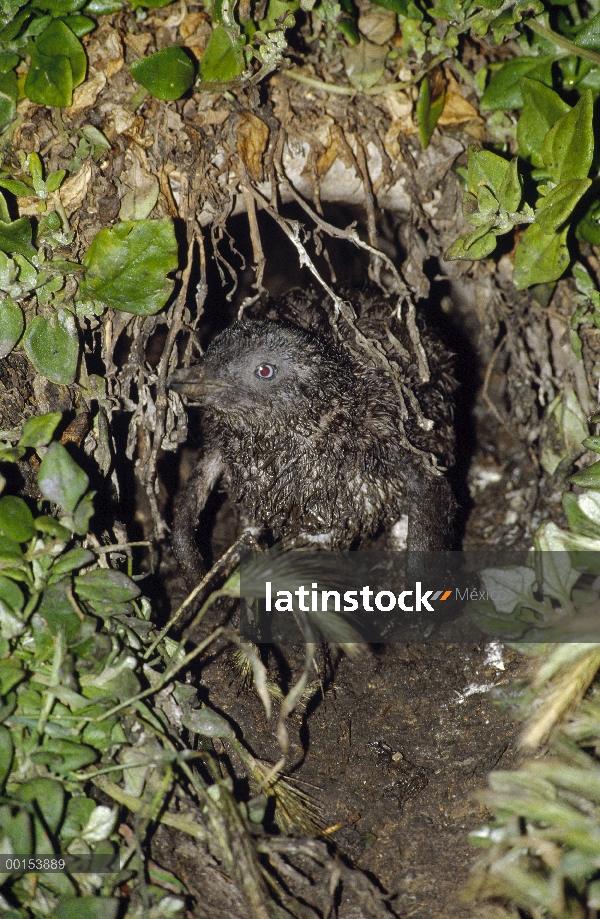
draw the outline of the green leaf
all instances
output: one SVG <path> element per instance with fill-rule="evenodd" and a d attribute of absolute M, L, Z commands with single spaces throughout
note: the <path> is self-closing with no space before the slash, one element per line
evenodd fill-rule
<path fill-rule="evenodd" d="M 492 253 L 496 246 L 497 242 L 495 233 L 491 231 L 492 224 L 487 224 L 478 228 L 473 232 L 460 237 L 448 248 L 444 254 L 444 259 L 449 260 L 463 259 L 470 260 L 477 260 L 486 257 Z"/>
<path fill-rule="evenodd" d="M 94 514 L 95 510 L 93 501 L 96 493 L 94 490 L 86 494 L 78 504 L 73 514 L 73 526 L 74 532 L 80 535 L 84 535 L 88 532 L 90 521 Z"/>
<path fill-rule="evenodd" d="M 77 37 L 65 23 L 55 18 L 39 36 L 31 47 L 31 63 L 25 82 L 25 92 L 30 100 L 37 103 L 61 107 L 71 106 L 73 88 L 79 85 L 85 78 L 87 63 L 85 52 Z"/>
<path fill-rule="evenodd" d="M 4 792 L 4 787 L 11 770 L 14 753 L 14 747 L 10 731 L 2 725 L 0 728 L 0 792 Z"/>
<path fill-rule="evenodd" d="M 468 176 L 467 181 L 468 191 L 477 196 L 480 186 L 487 186 L 497 197 L 506 179 L 510 164 L 506 159 L 472 144 L 468 152 Z"/>
<path fill-rule="evenodd" d="M 233 80 L 243 72 L 244 66 L 244 60 L 242 55 L 235 47 L 228 33 L 223 26 L 218 26 L 212 32 L 200 65 L 200 74 L 203 81 L 208 82 L 225 82 Z"/>
<path fill-rule="evenodd" d="M 57 504 L 64 513 L 71 513 L 88 487 L 89 481 L 88 477 L 72 458 L 64 446 L 58 443 L 52 443 L 48 448 L 41 462 L 38 477 L 38 484 L 43 497 Z"/>
<path fill-rule="evenodd" d="M 10 255 L 17 253 L 28 259 L 36 252 L 31 242 L 32 238 L 32 229 L 30 220 L 26 217 L 22 217 L 9 223 L 4 222 L 0 222 L 0 250 Z"/>
<path fill-rule="evenodd" d="M 80 836 L 82 830 L 87 823 L 96 806 L 93 800 L 83 795 L 70 798 L 67 805 L 67 811 L 66 816 L 61 828 L 60 837 L 62 841 L 69 841 L 74 838 Z"/>
<path fill-rule="evenodd" d="M 38 531 L 49 535 L 61 541 L 66 542 L 71 538 L 71 532 L 54 518 L 43 514 L 35 519 L 35 524 Z"/>
<path fill-rule="evenodd" d="M 169 47 L 138 61 L 134 62 L 129 66 L 133 78 L 158 99 L 166 101 L 178 99 L 192 86 L 195 76 L 195 68 L 192 62 L 185 52 L 180 47 Z"/>
<path fill-rule="evenodd" d="M 600 453 L 600 436 L 591 436 L 582 441 L 582 446 L 591 451 L 598 453 Z"/>
<path fill-rule="evenodd" d="M 445 100 L 445 90 L 433 100 L 431 98 L 431 86 L 429 78 L 426 75 L 421 82 L 416 109 L 417 120 L 422 148 L 425 150 L 428 146 L 435 128 L 444 106 Z"/>
<path fill-rule="evenodd" d="M 528 77 L 547 86 L 552 86 L 552 65 L 555 59 L 553 54 L 540 57 L 516 57 L 506 62 L 495 74 L 486 89 L 480 101 L 480 109 L 489 111 L 520 108 L 524 103 L 520 82 L 523 77 Z"/>
<path fill-rule="evenodd" d="M 405 17 L 409 15 L 409 9 L 408 0 L 371 0 L 374 4 L 396 13 Z"/>
<path fill-rule="evenodd" d="M 28 178 L 24 181 L 7 178 L 0 178 L 0 187 L 7 189 L 9 191 L 16 196 L 27 196 L 35 194 L 33 185 Z"/>
<path fill-rule="evenodd" d="M 12 580 L 6 577 L 0 576 L 0 600 L 4 601 L 13 611 L 21 611 L 24 604 L 24 596 L 18 585 Z M 4 687 L 0 692 L 1 695 L 5 695 L 7 691 Z"/>
<path fill-rule="evenodd" d="M 300 5 L 299 0 L 269 0 L 265 17 L 259 21 L 258 26 L 261 33 L 268 33 L 277 29 L 281 30 L 292 27 L 295 23 L 293 12 L 298 9 Z M 342 12 L 335 24 L 346 34 L 345 25 L 350 27 L 350 34 L 352 34 L 352 25 L 356 34 L 355 20 L 356 12 L 351 2 L 347 0 L 340 0 L 340 5 Z"/>
<path fill-rule="evenodd" d="M 2 51 L 0 54 L 0 73 L 4 74 L 7 73 L 15 68 L 19 62 L 20 58 L 17 54 L 11 51 Z"/>
<path fill-rule="evenodd" d="M 4 358 L 10 353 L 21 337 L 24 326 L 24 319 L 23 314 L 19 306 L 7 295 L 4 300 L 0 301 L 0 359 Z"/>
<path fill-rule="evenodd" d="M 37 610 L 37 615 L 46 621 L 48 627 L 54 636 L 64 633 L 68 644 L 72 643 L 78 638 L 82 622 L 74 606 L 71 591 L 71 580 L 68 576 L 50 585 L 45 589 L 40 603 Z"/>
<path fill-rule="evenodd" d="M 600 460 L 581 472 L 570 477 L 569 481 L 584 488 L 589 488 L 600 489 Z"/>
<path fill-rule="evenodd" d="M 361 38 L 356 23 L 352 17 L 348 16 L 341 16 L 335 24 L 337 29 L 341 32 L 350 44 L 350 45 L 355 46 L 359 45 Z"/>
<path fill-rule="evenodd" d="M 539 168 L 543 166 L 542 151 L 543 140 L 552 126 L 563 116 L 572 110 L 562 99 L 559 95 L 539 81 L 523 78 L 520 85 L 523 101 L 523 110 L 517 125 L 517 137 L 520 155 L 531 160 L 534 166 Z"/>
<path fill-rule="evenodd" d="M 564 273 L 569 263 L 569 253 L 566 243 L 568 227 L 559 232 L 549 234 L 544 233 L 538 223 L 533 223 L 527 229 L 519 241 L 516 249 L 514 262 L 513 281 L 518 290 L 534 285 L 556 280 Z"/>
<path fill-rule="evenodd" d="M 79 356 L 79 338 L 73 317 L 68 311 L 60 309 L 50 319 L 36 315 L 28 325 L 23 338 L 25 352 L 37 371 L 52 382 L 60 384 L 69 384 L 75 380 Z"/>
<path fill-rule="evenodd" d="M 495 43 L 499 44 L 509 36 L 513 31 L 515 25 L 521 22 L 524 16 L 537 15 L 544 11 L 544 6 L 541 0 L 517 0 L 517 2 L 510 5 L 509 8 L 504 10 L 490 23 L 489 28 L 493 35 Z"/>
<path fill-rule="evenodd" d="M 560 118 L 548 132 L 542 144 L 541 155 L 543 163 L 556 183 L 587 178 L 591 166 L 594 149 L 594 142 L 592 122 L 593 112 L 593 98 L 590 90 L 586 90 L 574 108 Z"/>
<path fill-rule="evenodd" d="M 53 172 L 49 174 L 45 182 L 45 188 L 47 193 L 51 193 L 57 190 L 62 182 L 66 174 L 66 170 L 62 169 Z"/>
<path fill-rule="evenodd" d="M 598 52 L 600 52 L 600 13 L 598 13 L 586 22 L 586 20 L 574 40 L 574 43 L 579 47 Z"/>
<path fill-rule="evenodd" d="M 60 55 L 48 56 L 37 50 L 34 44 L 31 54 L 30 66 L 25 80 L 24 91 L 28 98 L 33 102 L 40 104 L 58 107 L 69 107 L 72 103 L 73 78 L 71 65 L 68 58 Z"/>
<path fill-rule="evenodd" d="M 7 536 L 0 536 L 0 568 L 12 567 L 23 567 L 24 558 L 22 550 L 18 542 Z"/>
<path fill-rule="evenodd" d="M 117 224 L 114 228 L 101 230 L 93 240 L 84 258 L 87 269 L 85 277 L 80 286 L 82 299 L 95 299 L 118 310 L 143 315 L 153 315 L 165 305 L 174 287 L 174 282 L 166 276 L 177 268 L 177 245 L 172 221 L 168 219 L 158 220 L 133 221 Z"/>
<path fill-rule="evenodd" d="M 98 16 L 103 15 L 107 15 L 111 13 L 117 12 L 123 8 L 122 0 L 90 0 L 85 7 L 85 12 Z M 136 3 L 131 3 L 132 7 L 136 7 Z M 167 3 L 162 4 L 167 6 Z"/>
<path fill-rule="evenodd" d="M 545 196 L 539 200 L 536 212 L 536 221 L 544 233 L 551 234 L 561 226 L 568 218 L 579 201 L 592 184 L 590 179 L 584 179 L 565 182 L 558 185 Z"/>
<path fill-rule="evenodd" d="M 50 574 L 52 580 L 92 563 L 95 559 L 95 554 L 88 550 L 81 547 L 77 547 L 72 549 L 56 560 L 52 566 Z"/>
<path fill-rule="evenodd" d="M 192 710 L 185 713 L 182 720 L 183 725 L 194 733 L 209 737 L 217 737 L 234 738 L 235 734 L 231 725 L 223 716 L 208 707 L 204 706 L 199 710 Z"/>
<path fill-rule="evenodd" d="M 509 213 L 513 213 L 518 210 L 522 196 L 522 189 L 521 178 L 519 174 L 517 157 L 515 157 L 510 163 L 504 179 L 498 190 L 498 201 L 502 209 Z"/>
<path fill-rule="evenodd" d="M 49 57 L 57 55 L 68 57 L 71 66 L 73 87 L 82 83 L 86 76 L 87 60 L 83 47 L 72 31 L 60 20 L 54 19 L 37 39 L 34 46 L 37 51 Z"/>
<path fill-rule="evenodd" d="M 113 897 L 103 897 L 99 899 L 97 896 L 83 896 L 70 900 L 62 900 L 53 910 L 53 919 L 116 919 L 120 911 L 120 900 Z"/>
<path fill-rule="evenodd" d="M 600 245 L 600 201 L 593 200 L 584 216 L 577 225 L 576 230 L 577 239 L 581 239 L 594 245 Z"/>
<path fill-rule="evenodd" d="M 582 495 L 576 495 L 572 492 L 566 492 L 563 496 L 563 507 L 570 529 L 574 532 L 590 538 L 600 539 L 600 495 L 591 490 Z"/>
<path fill-rule="evenodd" d="M 14 117 L 16 109 L 16 104 L 18 96 L 18 84 L 16 74 L 12 71 L 0 73 L 0 127 L 11 121 Z"/>
<path fill-rule="evenodd" d="M 64 23 L 79 39 L 96 28 L 96 23 L 88 17 L 81 15 L 71 15 L 64 17 L 60 17 L 60 21 Z"/>
<path fill-rule="evenodd" d="M 15 798 L 22 801 L 36 803 L 51 833 L 58 831 L 63 815 L 65 803 L 65 793 L 61 783 L 53 779 L 42 777 L 32 779 L 20 785 L 14 793 Z"/>
<path fill-rule="evenodd" d="M 8 462 L 13 463 L 18 461 L 25 454 L 25 450 L 19 447 L 12 447 L 2 443 L 0 443 L 0 462 Z"/>
<path fill-rule="evenodd" d="M 23 427 L 23 431 L 19 442 L 19 446 L 36 448 L 49 444 L 60 421 L 62 416 L 62 412 L 57 411 L 38 416 L 27 419 Z"/>
<path fill-rule="evenodd" d="M 87 572 L 74 578 L 76 593 L 83 599 L 91 603 L 101 605 L 128 602 L 138 597 L 141 592 L 138 586 L 122 572 L 114 569 L 101 569 Z"/>
<path fill-rule="evenodd" d="M 4 697 L 16 686 L 23 680 L 26 674 L 22 666 L 21 662 L 13 658 L 8 658 L 0 661 L 0 695 Z"/>
<path fill-rule="evenodd" d="M 42 10 L 51 12 L 55 16 L 65 15 L 76 12 L 85 6 L 86 0 L 34 0 L 33 6 Z"/>
<path fill-rule="evenodd" d="M 36 531 L 32 514 L 25 502 L 17 496 L 8 495 L 0 498 L 0 533 L 9 537 L 19 543 L 25 542 L 31 539 L 36 535 Z"/>
<path fill-rule="evenodd" d="M 83 744 L 61 739 L 46 739 L 41 749 L 31 754 L 31 759 L 36 763 L 46 765 L 53 771 L 59 774 L 75 771 L 93 763 L 98 759 L 98 752 L 92 748 Z"/>

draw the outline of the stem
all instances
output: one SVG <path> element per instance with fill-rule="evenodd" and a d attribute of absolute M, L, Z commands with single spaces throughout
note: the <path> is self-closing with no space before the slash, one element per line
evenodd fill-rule
<path fill-rule="evenodd" d="M 117 785 L 102 777 L 98 777 L 92 780 L 93 784 L 120 804 L 126 807 L 134 814 L 138 814 L 144 805 L 143 801 L 136 797 L 125 792 Z M 185 815 L 175 814 L 166 811 L 157 818 L 160 823 L 177 829 L 203 842 L 206 840 L 206 831 L 201 825 Z"/>
<path fill-rule="evenodd" d="M 578 46 L 573 42 L 534 20 L 530 20 L 525 23 L 529 28 L 541 37 L 545 38 L 564 50 L 566 52 L 600 65 L 600 54 Z"/>
<path fill-rule="evenodd" d="M 100 722 L 115 715 L 120 711 L 157 693 L 172 680 L 174 676 L 186 667 L 218 637 L 226 631 L 223 627 L 218 627 L 213 633 L 192 651 L 166 671 L 157 682 L 156 684 L 115 706 L 100 716 L 90 719 L 93 722 Z M 219 592 L 210 596 L 212 597 L 221 596 Z"/>

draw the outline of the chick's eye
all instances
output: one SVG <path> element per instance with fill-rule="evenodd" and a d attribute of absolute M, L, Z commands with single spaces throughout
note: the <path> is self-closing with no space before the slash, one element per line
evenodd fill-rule
<path fill-rule="evenodd" d="M 262 379 L 267 380 L 272 379 L 275 375 L 276 371 L 276 367 L 268 363 L 263 363 L 257 367 L 255 372 L 258 377 Z"/>

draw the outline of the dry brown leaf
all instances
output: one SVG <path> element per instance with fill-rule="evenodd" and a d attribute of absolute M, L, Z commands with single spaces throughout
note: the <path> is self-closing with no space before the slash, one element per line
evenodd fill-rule
<path fill-rule="evenodd" d="M 188 14 L 181 23 L 179 27 L 179 32 L 182 38 L 186 41 L 192 37 L 197 31 L 202 22 L 207 22 L 208 18 L 206 12 L 194 12 Z"/>
<path fill-rule="evenodd" d="M 354 164 L 354 160 L 348 148 L 347 143 L 339 126 L 334 126 L 329 133 L 329 142 L 323 154 L 318 157 L 316 164 L 317 177 L 321 180 L 340 156 L 346 166 L 350 167 Z"/>
<path fill-rule="evenodd" d="M 379 104 L 382 108 L 386 109 L 392 119 L 389 127 L 383 139 L 384 147 L 391 160 L 395 161 L 401 157 L 401 148 L 398 137 L 414 134 L 417 130 L 412 118 L 414 104 L 407 93 L 399 91 L 380 97 Z"/>
<path fill-rule="evenodd" d="M 40 206 L 40 199 L 36 196 L 19 196 L 19 216 L 38 216 L 40 212 L 39 210 Z"/>
<path fill-rule="evenodd" d="M 159 183 L 156 177 L 143 168 L 137 157 L 134 157 L 133 162 L 129 169 L 122 173 L 118 183 L 127 190 L 121 201 L 119 216 L 120 221 L 139 220 L 148 218 L 156 204 L 159 192 Z"/>
<path fill-rule="evenodd" d="M 107 116 L 107 123 L 104 132 L 109 140 L 114 139 L 114 136 L 122 134 L 129 130 L 134 124 L 136 117 L 135 113 L 127 110 L 120 106 L 114 106 Z"/>
<path fill-rule="evenodd" d="M 450 70 L 446 69 L 444 70 L 446 85 L 446 96 L 443 110 L 438 120 L 438 124 L 442 126 L 450 126 L 464 123 L 468 121 L 483 121 L 474 106 L 470 103 L 462 96 L 460 86 L 456 79 Z"/>
<path fill-rule="evenodd" d="M 439 126 L 450 126 L 464 123 L 471 120 L 482 121 L 476 109 L 465 99 L 461 95 L 448 91 L 446 94 L 445 102 L 443 110 L 438 120 Z"/>
<path fill-rule="evenodd" d="M 251 178 L 255 181 L 261 181 L 263 174 L 263 155 L 267 145 L 269 136 L 269 130 L 267 126 L 260 118 L 249 112 L 244 112 L 239 115 L 237 134 L 237 150 L 244 162 Z"/>
<path fill-rule="evenodd" d="M 199 127 L 219 125 L 224 123 L 230 116 L 230 112 L 226 109 L 198 112 L 192 118 L 193 123 Z"/>
<path fill-rule="evenodd" d="M 371 6 L 366 13 L 361 13 L 358 20 L 358 27 L 360 32 L 370 41 L 378 45 L 383 45 L 390 41 L 396 32 L 397 28 L 397 18 L 396 13 L 376 6 Z"/>
<path fill-rule="evenodd" d="M 59 193 L 61 202 L 67 213 L 71 213 L 81 206 L 87 195 L 89 186 L 92 178 L 92 164 L 88 159 L 76 174 L 68 179 L 61 185 Z"/>
<path fill-rule="evenodd" d="M 68 115 L 72 117 L 82 111 L 94 105 L 98 96 L 107 82 L 107 77 L 101 70 L 91 74 L 87 80 L 73 91 L 73 103 L 67 110 Z"/>
<path fill-rule="evenodd" d="M 119 36 L 116 30 L 109 26 L 98 31 L 88 46 L 88 57 L 90 64 L 97 71 L 102 71 L 108 80 L 123 68 L 124 62 L 122 46 Z"/>
<path fill-rule="evenodd" d="M 149 32 L 137 33 L 139 34 L 129 33 L 125 33 L 123 36 L 123 40 L 125 44 L 132 48 L 139 57 L 145 57 L 149 45 L 153 40 L 153 35 Z"/>

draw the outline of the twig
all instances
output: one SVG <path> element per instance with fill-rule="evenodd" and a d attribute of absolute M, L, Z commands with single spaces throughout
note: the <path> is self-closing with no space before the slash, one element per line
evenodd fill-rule
<path fill-rule="evenodd" d="M 564 50 L 566 53 L 575 55 L 581 58 L 591 61 L 597 65 L 600 64 L 600 54 L 577 45 L 563 36 L 544 26 L 535 20 L 527 20 L 524 24 L 541 37 L 545 38 Z"/>

